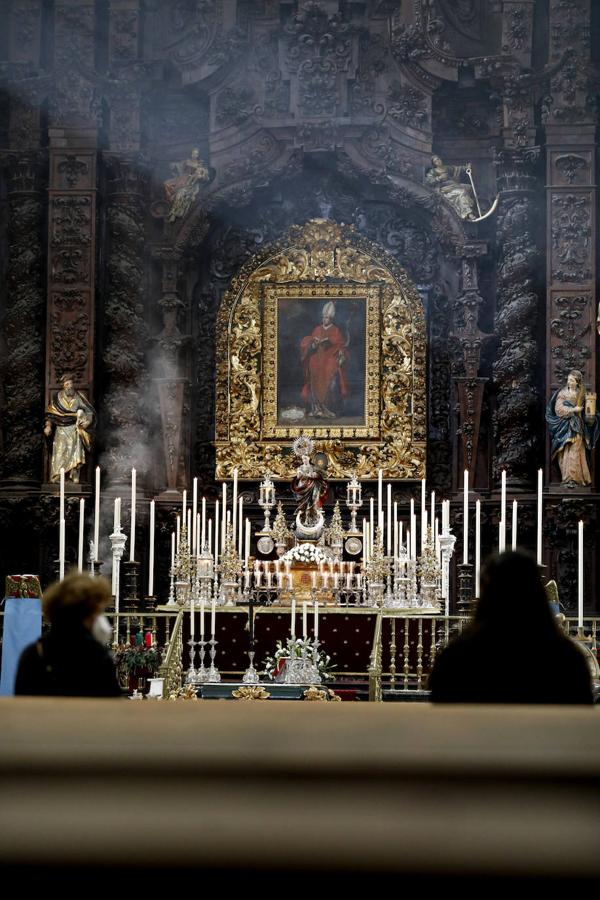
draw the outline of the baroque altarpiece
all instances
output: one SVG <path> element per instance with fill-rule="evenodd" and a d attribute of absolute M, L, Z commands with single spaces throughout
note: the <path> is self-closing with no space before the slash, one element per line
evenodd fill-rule
<path fill-rule="evenodd" d="M 547 401 L 575 368 L 591 392 L 596 386 L 596 105 L 600 12 L 593 0 L 433 0 L 346 2 L 335 0 L 12 0 L 0 9 L 1 296 L 0 301 L 1 431 L 0 520 L 3 570 L 40 572 L 46 584 L 54 574 L 58 508 L 50 476 L 51 446 L 44 434 L 45 411 L 67 375 L 98 416 L 77 490 L 67 496 L 67 530 L 76 533 L 77 496 L 91 497 L 95 464 L 103 466 L 106 501 L 123 492 L 135 465 L 141 497 L 157 497 L 157 539 L 167 545 L 175 499 L 194 475 L 209 498 L 237 466 L 246 510 L 257 518 L 259 466 L 288 478 L 290 444 L 301 431 L 312 433 L 326 457 L 335 494 L 353 469 L 368 483 L 381 467 L 394 482 L 394 498 L 404 513 L 419 478 L 456 503 L 453 518 L 459 525 L 462 470 L 469 469 L 471 491 L 482 500 L 482 544 L 496 545 L 500 475 L 505 470 L 509 492 L 519 498 L 521 541 L 534 546 L 536 470 L 544 469 L 544 560 L 567 609 L 574 609 L 578 519 L 586 524 L 587 605 L 593 612 L 598 558 L 596 471 L 591 457 L 591 485 L 565 485 L 552 455 L 544 413 Z M 294 381 L 294 336 L 305 339 L 332 310 L 349 335 L 347 416 L 334 422 L 324 401 L 302 420 L 302 379 Z M 168 564 L 157 558 L 157 578 L 165 588 Z M 148 507 L 139 508 L 137 527 L 144 533 Z"/>

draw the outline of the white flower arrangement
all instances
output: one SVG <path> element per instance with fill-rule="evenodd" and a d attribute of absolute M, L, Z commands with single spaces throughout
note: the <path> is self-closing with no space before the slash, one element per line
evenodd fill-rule
<path fill-rule="evenodd" d="M 304 650 L 311 658 L 314 652 L 312 639 L 297 638 L 293 641 L 288 637 L 285 648 L 281 640 L 277 641 L 275 654 L 265 657 L 261 674 L 266 675 L 270 681 L 278 680 L 278 676 L 281 676 L 285 662 L 293 655 L 300 659 Z M 318 650 L 318 671 L 324 681 L 333 678 L 332 670 L 336 667 L 331 661 L 331 657 L 323 651 Z"/>
<path fill-rule="evenodd" d="M 313 544 L 305 543 L 295 546 L 282 557 L 282 561 L 306 563 L 319 563 L 328 559 L 327 555 L 318 547 Z"/>

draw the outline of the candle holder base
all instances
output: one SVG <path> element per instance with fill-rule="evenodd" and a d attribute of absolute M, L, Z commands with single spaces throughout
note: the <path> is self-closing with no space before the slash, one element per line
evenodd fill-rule
<path fill-rule="evenodd" d="M 132 613 L 140 612 L 140 600 L 138 594 L 138 571 L 140 564 L 136 561 L 129 560 L 121 563 L 124 573 L 125 595 L 123 599 L 124 611 Z"/>
<path fill-rule="evenodd" d="M 249 666 L 244 674 L 242 679 L 243 683 L 248 684 L 258 684 L 260 681 L 259 673 L 257 671 L 254 667 L 253 663 L 254 655 L 255 655 L 254 651 L 248 651 L 249 662 Z"/>
<path fill-rule="evenodd" d="M 473 586 L 473 566 L 470 564 L 463 564 L 458 565 L 459 597 L 457 608 L 459 615 L 466 617 L 470 616 L 473 610 L 475 604 Z"/>
<path fill-rule="evenodd" d="M 156 611 L 157 605 L 157 597 L 154 595 L 145 595 L 143 604 L 145 613 L 150 613 Z"/>

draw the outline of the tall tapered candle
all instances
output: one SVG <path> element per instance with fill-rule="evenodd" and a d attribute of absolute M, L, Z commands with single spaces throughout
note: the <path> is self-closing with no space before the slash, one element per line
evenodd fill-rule
<path fill-rule="evenodd" d="M 149 529 L 149 561 L 148 565 L 149 569 L 148 574 L 148 595 L 152 598 L 154 587 L 154 565 L 155 543 L 155 502 L 153 499 L 150 504 Z"/>
<path fill-rule="evenodd" d="M 538 473 L 537 500 L 537 561 L 538 565 L 542 565 L 542 503 L 543 481 L 543 470 L 539 468 Z"/>
<path fill-rule="evenodd" d="M 370 506 L 369 529 L 369 535 L 370 539 L 369 550 L 371 550 L 375 525 L 375 517 L 374 502 L 374 498 L 370 497 Z"/>
<path fill-rule="evenodd" d="M 243 505 L 243 497 L 239 497 L 238 504 L 238 516 L 237 520 L 238 524 L 237 526 L 238 532 L 237 540 L 238 546 L 238 556 L 242 559 L 243 550 L 244 530 Z M 234 526 L 234 539 L 236 530 Z"/>
<path fill-rule="evenodd" d="M 365 518 L 363 518 L 363 560 L 366 565 L 368 557 L 368 526 L 367 522 Z"/>
<path fill-rule="evenodd" d="M 179 552 L 180 541 L 181 527 L 181 520 L 179 515 L 177 515 L 176 520 L 176 548 Z"/>
<path fill-rule="evenodd" d="M 475 597 L 479 599 L 480 593 L 480 564 L 481 542 L 481 504 L 479 498 L 476 502 L 475 541 Z"/>
<path fill-rule="evenodd" d="M 207 525 L 207 532 L 208 536 L 207 539 L 208 549 L 209 553 L 212 553 L 212 519 L 209 517 Z"/>
<path fill-rule="evenodd" d="M 206 499 L 203 495 L 202 500 L 202 509 L 201 532 L 201 541 L 200 548 L 201 552 L 204 548 L 206 539 Z"/>
<path fill-rule="evenodd" d="M 518 505 L 517 500 L 513 500 L 512 509 L 512 515 L 511 538 L 511 548 L 514 552 L 517 547 L 517 539 Z"/>
<path fill-rule="evenodd" d="M 295 637 L 295 631 L 296 609 L 296 602 L 295 595 L 292 595 L 291 606 L 291 610 L 290 633 L 293 640 Z"/>
<path fill-rule="evenodd" d="M 192 555 L 196 553 L 197 545 L 199 538 L 197 527 L 197 513 L 198 491 L 198 478 L 194 476 L 193 483 L 192 517 L 193 527 L 193 532 L 191 538 L 192 543 L 191 546 Z"/>
<path fill-rule="evenodd" d="M 190 591 L 190 636 L 192 640 L 195 636 L 195 614 L 194 595 L 194 591 Z"/>
<path fill-rule="evenodd" d="M 216 627 L 216 597 L 213 593 L 211 608 L 211 637 L 214 638 Z"/>
<path fill-rule="evenodd" d="M 468 564 L 468 491 L 469 475 L 468 470 L 464 470 L 463 487 L 463 564 Z"/>
<path fill-rule="evenodd" d="M 172 532 L 171 537 L 171 569 L 174 569 L 175 563 L 175 547 L 176 539 L 175 532 Z"/>
<path fill-rule="evenodd" d="M 423 552 L 425 545 L 427 525 L 426 518 L 427 515 L 426 510 L 426 482 L 424 478 L 421 481 L 421 552 Z"/>
<path fill-rule="evenodd" d="M 65 470 L 61 466 L 59 476 L 60 492 L 59 499 L 59 521 L 65 519 Z"/>
<path fill-rule="evenodd" d="M 393 519 L 394 523 L 393 526 L 393 554 L 395 558 L 398 554 L 398 529 L 399 525 L 398 520 L 398 506 L 396 500 L 393 505 Z"/>
<path fill-rule="evenodd" d="M 302 615 L 302 631 L 304 640 L 308 639 L 307 638 L 307 626 L 308 606 L 307 602 L 303 602 Z"/>
<path fill-rule="evenodd" d="M 582 630 L 583 626 L 584 570 L 583 565 L 584 561 L 583 554 L 583 521 L 578 521 L 578 628 Z"/>
<path fill-rule="evenodd" d="M 191 513 L 191 509 L 188 508 L 187 513 L 187 523 L 188 545 L 188 549 L 190 548 L 191 536 L 192 524 Z"/>
<path fill-rule="evenodd" d="M 222 510 L 221 514 L 222 516 L 221 527 L 220 542 L 221 552 L 225 544 L 226 534 L 227 510 L 227 486 L 225 481 L 222 486 Z"/>
<path fill-rule="evenodd" d="M 95 497 L 94 520 L 94 561 L 97 562 L 99 558 L 99 536 L 100 514 L 100 466 L 97 466 L 95 472 Z"/>
<path fill-rule="evenodd" d="M 59 579 L 62 580 L 65 574 L 65 522 L 64 518 L 61 518 L 59 524 Z"/>
<path fill-rule="evenodd" d="M 187 495 L 187 490 L 185 489 L 183 490 L 182 505 L 182 521 L 186 523 L 186 517 Z"/>
<path fill-rule="evenodd" d="M 434 490 L 431 493 L 431 507 L 430 522 L 432 527 L 434 526 L 435 518 L 435 499 L 436 495 Z"/>
<path fill-rule="evenodd" d="M 388 483 L 387 488 L 387 521 L 386 544 L 386 552 L 388 557 L 391 556 L 392 550 L 392 489 L 391 484 Z"/>
<path fill-rule="evenodd" d="M 251 531 L 251 527 L 250 520 L 246 517 L 245 524 L 245 535 L 244 558 L 244 564 L 247 568 L 250 551 Z"/>
<path fill-rule="evenodd" d="M 114 498 L 113 532 L 117 532 L 118 525 L 119 525 L 118 502 L 119 498 Z"/>
<path fill-rule="evenodd" d="M 136 469 L 132 467 L 131 474 L 131 507 L 130 530 L 130 561 L 135 561 L 135 538 L 136 516 Z"/>
<path fill-rule="evenodd" d="M 238 519 L 237 515 L 238 491 L 238 469 L 234 467 L 233 476 L 232 501 L 232 515 L 233 537 L 234 545 L 237 544 L 237 527 Z M 241 556 L 241 550 L 239 554 Z M 240 520 L 240 522 L 244 520 Z"/>
<path fill-rule="evenodd" d="M 410 553 L 411 559 L 416 559 L 416 522 L 415 503 L 414 498 L 411 498 L 410 503 Z"/>
<path fill-rule="evenodd" d="M 78 555 L 78 571 L 83 573 L 83 553 L 84 531 L 84 518 L 85 502 L 84 498 L 80 498 L 79 516 Z"/>
<path fill-rule="evenodd" d="M 319 629 L 319 604 L 316 600 L 314 603 L 314 639 L 318 641 Z"/>
<path fill-rule="evenodd" d="M 383 473 L 382 469 L 378 469 L 378 483 L 377 506 L 377 519 L 379 522 L 379 516 L 383 509 Z"/>
<path fill-rule="evenodd" d="M 221 521 L 219 518 L 219 500 L 215 504 L 215 567 L 219 560 L 219 533 L 221 529 Z"/>

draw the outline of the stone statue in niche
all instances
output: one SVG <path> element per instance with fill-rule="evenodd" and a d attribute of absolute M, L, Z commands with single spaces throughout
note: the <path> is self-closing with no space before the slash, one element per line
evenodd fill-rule
<path fill-rule="evenodd" d="M 200 158 L 199 151 L 196 147 L 187 160 L 170 164 L 174 176 L 164 182 L 165 195 L 169 205 L 169 212 L 166 220 L 173 223 L 178 219 L 185 217 L 196 199 L 201 185 L 211 181 L 211 173 L 209 169 Z"/>
<path fill-rule="evenodd" d="M 469 163 L 465 166 L 455 166 L 445 165 L 439 156 L 435 155 L 432 158 L 432 166 L 426 173 L 424 182 L 438 191 L 454 210 L 460 218 L 471 221 L 475 221 L 480 218 L 472 186 L 460 182 L 461 175 L 467 175 L 470 180 L 471 172 L 471 167 Z"/>
<path fill-rule="evenodd" d="M 562 483 L 567 486 L 584 486 L 592 483 L 586 452 L 594 448 L 600 434 L 600 415 L 596 411 L 596 393 L 586 393 L 582 373 L 578 370 L 571 370 L 567 377 L 567 384 L 552 395 L 546 411 L 546 419 L 549 425 L 551 441 L 551 454 L 553 459 L 557 459 L 561 474 Z"/>
<path fill-rule="evenodd" d="M 91 430 L 95 423 L 96 415 L 94 409 L 81 392 L 75 389 L 73 376 L 69 372 L 61 378 L 62 388 L 54 393 L 46 410 L 46 417 L 44 432 L 47 438 L 53 437 L 50 470 L 50 482 L 57 482 L 60 477 L 60 468 L 64 469 L 66 479 L 78 484 L 80 477 L 80 470 L 86 461 L 86 455 L 91 449 Z"/>

